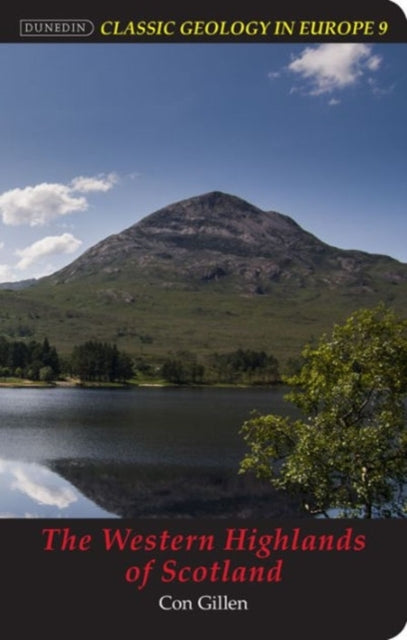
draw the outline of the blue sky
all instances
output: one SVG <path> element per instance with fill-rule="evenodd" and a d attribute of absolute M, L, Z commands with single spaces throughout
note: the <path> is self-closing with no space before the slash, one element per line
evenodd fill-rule
<path fill-rule="evenodd" d="M 331 245 L 386 254 L 407 263 L 407 123 L 407 97 L 406 44 L 351 43 L 331 44 L 4 44 L 0 44 L 0 281 L 20 280 L 53 272 L 108 235 L 120 231 L 167 204 L 216 189 L 242 197 L 265 210 L 275 210 L 293 217 L 300 225 Z"/>

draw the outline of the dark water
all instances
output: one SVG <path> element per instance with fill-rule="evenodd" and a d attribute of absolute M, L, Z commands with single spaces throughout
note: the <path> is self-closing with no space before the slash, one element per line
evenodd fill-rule
<path fill-rule="evenodd" d="M 244 444 L 238 432 L 243 421 L 250 417 L 251 411 L 287 413 L 289 406 L 283 401 L 283 389 L 177 389 L 141 388 L 130 390 L 57 389 L 0 389 L 0 516 L 8 517 L 114 517 L 114 513 L 99 506 L 60 474 L 56 473 L 54 463 L 80 463 L 83 469 L 87 464 L 112 463 L 119 471 L 124 465 L 151 469 L 184 467 L 195 471 L 206 468 L 235 471 L 244 451 Z"/>

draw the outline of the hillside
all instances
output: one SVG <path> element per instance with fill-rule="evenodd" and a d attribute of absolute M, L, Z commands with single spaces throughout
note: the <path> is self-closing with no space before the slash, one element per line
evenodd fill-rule
<path fill-rule="evenodd" d="M 407 266 L 389 257 L 354 250 L 346 251 L 328 245 L 302 228 L 292 218 L 273 211 L 266 212 L 235 196 L 216 191 L 169 205 L 147 216 L 133 226 L 98 243 L 65 268 L 21 290 L 1 291 L 0 331 L 7 335 L 41 338 L 44 334 L 63 351 L 68 352 L 73 344 L 89 338 L 94 338 L 117 342 L 119 347 L 157 361 L 171 350 L 188 349 L 200 354 L 248 347 L 273 352 L 282 361 L 298 354 L 304 342 L 319 334 L 360 306 L 371 306 L 382 300 L 392 304 L 400 313 L 407 309 Z"/>

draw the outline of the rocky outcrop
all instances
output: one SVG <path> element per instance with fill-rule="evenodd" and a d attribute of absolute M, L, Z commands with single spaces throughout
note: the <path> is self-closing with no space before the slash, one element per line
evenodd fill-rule
<path fill-rule="evenodd" d="M 184 287 L 222 286 L 238 292 L 266 295 L 278 284 L 294 287 L 319 286 L 331 288 L 348 287 L 374 290 L 378 282 L 396 284 L 407 280 L 407 266 L 387 256 L 374 255 L 358 251 L 347 251 L 328 245 L 302 228 L 290 217 L 274 211 L 264 211 L 235 196 L 216 191 L 172 204 L 149 215 L 134 225 L 118 234 L 110 236 L 87 251 L 78 259 L 46 280 L 57 285 L 95 276 L 109 280 L 109 286 L 103 289 L 111 290 L 122 279 L 133 281 L 142 280 L 161 287 Z"/>

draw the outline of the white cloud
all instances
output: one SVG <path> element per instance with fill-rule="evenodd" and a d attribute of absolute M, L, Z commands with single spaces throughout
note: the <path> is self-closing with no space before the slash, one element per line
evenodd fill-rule
<path fill-rule="evenodd" d="M 0 264 L 0 282 L 11 282 L 17 280 L 17 279 L 13 273 L 13 272 L 9 265 L 4 264 Z"/>
<path fill-rule="evenodd" d="M 369 70 L 373 71 L 377 71 L 381 65 L 382 59 L 380 56 L 374 55 L 367 60 L 366 65 Z"/>
<path fill-rule="evenodd" d="M 33 227 L 43 225 L 58 217 L 80 211 L 85 211 L 89 206 L 86 197 L 78 194 L 101 191 L 105 192 L 112 188 L 118 179 L 115 173 L 93 177 L 80 176 L 73 179 L 70 184 L 50 183 L 45 182 L 37 185 L 13 189 L 0 194 L 0 213 L 4 224 L 14 226 L 26 224 Z"/>
<path fill-rule="evenodd" d="M 42 225 L 55 218 L 77 211 L 84 211 L 88 206 L 86 199 L 82 197 L 73 196 L 70 188 L 65 185 L 54 183 L 43 183 L 39 185 L 13 189 L 0 195 L 0 212 L 2 216 L 4 224 L 15 226 L 23 224 L 28 224 L 31 226 L 37 226 Z"/>
<path fill-rule="evenodd" d="M 4 248 L 5 244 L 4 242 L 0 242 L 0 250 Z"/>
<path fill-rule="evenodd" d="M 118 182 L 118 177 L 115 173 L 111 173 L 107 175 L 101 175 L 94 177 L 90 177 L 80 176 L 73 179 L 70 185 L 73 191 L 77 191 L 83 193 L 100 191 L 105 192 L 109 190 Z"/>
<path fill-rule="evenodd" d="M 2 479 L 5 487 L 18 491 L 40 504 L 52 506 L 56 506 L 60 509 L 66 508 L 78 499 L 75 491 L 68 485 L 64 486 L 60 486 L 60 479 L 56 478 L 55 474 L 46 469 L 39 466 L 35 463 L 22 463 L 0 459 L 0 474 L 5 475 Z M 9 517 L 20 517 L 20 513 L 19 515 L 4 511 L 0 513 L 0 518 Z M 26 518 L 35 518 L 39 516 L 34 513 L 26 511 L 23 516 Z"/>
<path fill-rule="evenodd" d="M 395 85 L 393 84 L 389 86 L 380 86 L 376 79 L 372 77 L 367 78 L 367 82 L 373 94 L 377 96 L 384 96 L 389 94 L 393 92 Z"/>
<path fill-rule="evenodd" d="M 75 494 L 70 487 L 57 487 L 44 484 L 32 478 L 22 469 L 17 468 L 12 472 L 15 479 L 11 485 L 11 489 L 16 489 L 31 498 L 38 503 L 52 506 L 56 506 L 61 509 L 68 507 L 72 503 L 78 500 Z M 49 479 L 44 478 L 44 482 Z"/>
<path fill-rule="evenodd" d="M 343 89 L 356 84 L 367 72 L 373 72 L 378 70 L 382 60 L 381 56 L 371 54 L 372 49 L 370 45 L 358 43 L 328 43 L 313 47 L 306 47 L 297 58 L 293 59 L 286 69 L 291 72 L 296 74 L 306 82 L 303 91 L 310 95 L 319 95 Z"/>
<path fill-rule="evenodd" d="M 328 101 L 329 106 L 337 106 L 341 101 L 335 98 L 333 98 Z"/>
<path fill-rule="evenodd" d="M 47 256 L 58 254 L 70 254 L 76 251 L 83 242 L 69 233 L 65 233 L 59 236 L 48 236 L 20 250 L 16 250 L 16 254 L 22 259 L 16 265 L 18 269 L 23 270 Z"/>

